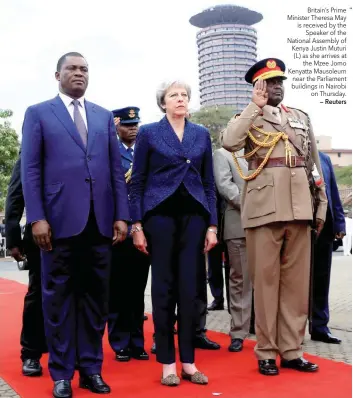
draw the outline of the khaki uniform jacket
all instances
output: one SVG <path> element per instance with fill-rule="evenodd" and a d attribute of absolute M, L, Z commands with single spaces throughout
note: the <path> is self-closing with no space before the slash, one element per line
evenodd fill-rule
<path fill-rule="evenodd" d="M 232 154 L 223 148 L 215 150 L 213 157 L 214 176 L 217 189 L 221 197 L 225 200 L 226 204 L 224 214 L 223 240 L 235 239 L 240 238 L 245 238 L 245 233 L 241 221 L 241 199 L 244 181 L 240 176 L 236 168 Z M 247 162 L 243 159 L 239 159 L 243 172 L 247 173 Z"/>
<path fill-rule="evenodd" d="M 313 220 L 313 205 L 306 171 L 304 167 L 291 168 L 287 167 L 265 167 L 256 178 L 245 183 L 242 199 L 242 223 L 244 228 L 249 228 L 261 226 L 274 222 L 282 222 L 300 220 Z M 295 145 L 291 143 L 292 155 L 304 156 L 312 166 L 314 161 L 322 178 L 322 173 L 315 139 L 309 117 L 302 111 L 296 109 L 281 107 L 281 123 L 278 122 L 274 115 L 266 109 L 270 107 L 259 108 L 255 103 L 251 102 L 240 115 L 231 119 L 222 135 L 222 146 L 229 151 L 237 151 L 244 148 L 246 154 L 257 146 L 248 138 L 248 129 L 260 141 L 264 140 L 265 135 L 251 128 L 252 124 L 266 132 L 284 132 Z M 325 220 L 326 216 L 327 202 L 324 183 L 320 189 L 320 200 L 316 217 Z M 285 142 L 281 139 L 275 147 L 270 157 L 285 157 Z M 249 160 L 257 158 L 265 158 L 269 148 L 260 148 Z M 302 123 L 302 127 L 291 127 L 292 119 L 299 119 Z M 296 147 L 300 148 L 300 154 Z M 248 174 L 254 172 L 249 170 Z"/>

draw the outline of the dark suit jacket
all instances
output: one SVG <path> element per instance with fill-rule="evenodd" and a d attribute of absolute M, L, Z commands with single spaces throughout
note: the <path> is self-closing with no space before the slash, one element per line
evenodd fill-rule
<path fill-rule="evenodd" d="M 85 101 L 88 130 L 88 142 L 86 150 L 75 125 L 66 107 L 59 96 L 53 99 L 30 107 L 26 111 L 23 129 L 21 160 L 22 164 L 21 171 L 27 218 L 28 223 L 44 219 L 48 221 L 52 229 L 54 239 L 72 237 L 82 232 L 87 223 L 91 207 L 91 199 L 93 200 L 95 216 L 100 233 L 107 237 L 112 237 L 114 221 L 130 219 L 126 186 L 112 113 L 92 103 Z"/>
<path fill-rule="evenodd" d="M 21 168 L 21 160 L 19 157 L 14 167 L 8 188 L 5 211 L 6 229 L 6 235 L 7 247 L 10 249 L 17 247 L 23 250 L 25 246 L 21 236 L 21 230 L 20 221 L 23 215 L 24 209 L 24 199 L 23 195 L 20 170 Z M 26 225 L 24 236 L 24 240 L 27 244 L 31 243 L 34 245 L 32 238 L 31 229 L 30 225 Z"/>
<path fill-rule="evenodd" d="M 119 142 L 119 148 L 121 156 L 122 164 L 123 169 L 125 174 L 130 168 L 133 161 L 133 157 L 126 149 L 121 141 L 119 139 L 118 144 Z"/>
<path fill-rule="evenodd" d="M 323 173 L 325 183 L 326 193 L 328 200 L 328 205 L 331 212 L 333 223 L 334 234 L 341 232 L 345 232 L 346 229 L 345 224 L 345 220 L 344 213 L 342 205 L 340 198 L 338 189 L 332 164 L 329 156 L 319 151 L 320 161 Z"/>
<path fill-rule="evenodd" d="M 135 146 L 133 170 L 130 185 L 130 209 L 133 222 L 140 221 L 146 213 L 154 208 L 174 193 L 183 182 L 188 191 L 205 209 L 210 215 L 209 224 L 217 225 L 216 195 L 213 172 L 211 139 L 208 130 L 202 126 L 190 122 L 186 120 L 183 139 L 181 143 L 166 117 L 159 122 L 145 125 L 140 127 Z"/>

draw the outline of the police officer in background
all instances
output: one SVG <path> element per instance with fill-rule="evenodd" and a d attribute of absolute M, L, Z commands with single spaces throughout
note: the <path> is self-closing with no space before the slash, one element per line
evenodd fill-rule
<path fill-rule="evenodd" d="M 41 277 L 41 266 L 40 249 L 34 242 L 32 236 L 31 225 L 26 225 L 23 238 L 20 223 L 24 210 L 24 200 L 21 179 L 21 159 L 19 158 L 15 164 L 9 185 L 6 201 L 6 234 L 7 246 L 11 253 L 11 256 L 19 263 L 23 262 L 27 264 L 25 268 L 29 270 L 28 277 L 29 277 L 28 290 L 24 299 L 22 326 L 20 341 L 22 347 L 21 351 L 22 369 L 23 376 L 42 376 L 42 370 L 40 361 L 43 352 L 47 352 L 47 348 L 44 329 L 44 324 L 42 306 Z"/>
<path fill-rule="evenodd" d="M 131 237 L 128 233 L 126 240 L 113 247 L 110 283 L 110 303 L 108 323 L 109 342 L 116 355 L 116 361 L 126 362 L 133 358 L 140 360 L 148 360 L 149 356 L 144 349 L 143 323 L 144 319 L 144 293 L 147 282 L 150 262 L 149 257 L 135 248 Z M 128 188 L 131 175 L 135 142 L 138 131 L 138 125 L 140 121 L 139 113 L 140 109 L 136 107 L 127 107 L 113 111 L 114 120 L 119 138 L 119 146 L 123 167 Z"/>
<path fill-rule="evenodd" d="M 309 117 L 306 113 L 297 109 L 287 107 L 282 104 L 284 94 L 285 64 L 280 60 L 272 58 L 259 61 L 250 68 L 245 77 L 246 81 L 254 86 L 252 100 L 243 112 L 230 120 L 223 134 L 223 147 L 232 152 L 245 148 L 245 157 L 248 162 L 248 173 L 242 173 L 238 163 L 238 172 L 246 182 L 244 187 L 242 199 L 242 224 L 246 232 L 247 254 L 249 269 L 254 288 L 255 328 L 257 340 L 255 351 L 258 361 L 259 373 L 266 375 L 275 375 L 279 373 L 276 363 L 277 354 L 281 356 L 281 366 L 305 372 L 313 372 L 318 370 L 318 366 L 305 360 L 302 356 L 301 343 L 304 337 L 308 311 L 311 240 L 311 230 L 310 223 L 313 219 L 313 199 L 310 189 L 310 183 L 318 204 L 315 217 L 317 232 L 321 233 L 326 215 L 327 203 L 324 184 L 319 182 L 323 178 L 315 139 Z M 314 180 L 314 170 L 318 171 L 317 189 Z"/>

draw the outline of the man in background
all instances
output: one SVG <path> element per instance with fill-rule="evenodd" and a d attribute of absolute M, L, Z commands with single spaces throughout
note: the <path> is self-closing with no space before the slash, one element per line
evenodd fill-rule
<path fill-rule="evenodd" d="M 325 183 L 326 194 L 328 201 L 325 224 L 321 233 L 318 237 L 315 246 L 313 276 L 313 289 L 312 296 L 313 300 L 312 311 L 312 320 L 311 339 L 315 341 L 320 341 L 332 344 L 340 344 L 342 340 L 332 335 L 328 327 L 329 317 L 329 290 L 332 260 L 333 242 L 335 238 L 342 239 L 346 233 L 345 219 L 333 168 L 330 158 L 325 154 L 319 151 L 321 166 Z"/>
<path fill-rule="evenodd" d="M 237 171 L 232 154 L 223 148 L 215 150 L 213 158 L 215 182 L 219 193 L 226 203 L 224 218 L 223 234 L 222 239 L 226 242 L 230 265 L 229 282 L 229 292 L 230 302 L 229 307 L 231 318 L 230 336 L 231 340 L 228 350 L 231 352 L 240 352 L 243 348 L 243 342 L 249 332 L 251 314 L 252 294 L 252 288 L 246 258 L 246 246 L 245 233 L 241 223 L 241 211 L 240 206 L 241 198 L 244 182 Z M 245 159 L 238 159 L 244 173 L 247 171 L 247 165 Z"/>
<path fill-rule="evenodd" d="M 28 272 L 28 290 L 24 299 L 24 303 L 22 321 L 22 328 L 20 340 L 21 346 L 22 373 L 26 376 L 42 376 L 42 367 L 40 363 L 42 353 L 47 352 L 47 348 L 44 329 L 44 324 L 42 306 L 41 277 L 41 265 L 40 250 L 33 240 L 30 224 L 26 224 L 23 239 L 22 236 L 20 223 L 24 210 L 24 200 L 21 179 L 21 158 L 19 158 L 15 164 L 9 184 L 6 202 L 6 236 L 7 246 L 10 251 L 11 255 L 18 263 L 26 261 Z"/>
<path fill-rule="evenodd" d="M 110 283 L 110 293 L 108 326 L 109 342 L 116 355 L 116 360 L 120 362 L 126 362 L 133 358 L 139 360 L 148 360 L 149 356 L 144 349 L 144 335 L 143 331 L 144 313 L 144 295 L 147 282 L 150 262 L 149 256 L 136 249 L 133 243 L 132 238 L 128 233 L 127 240 L 113 247 Z M 119 139 L 118 145 L 121 156 L 122 165 L 128 189 L 131 175 L 136 137 L 138 133 L 138 126 L 140 122 L 139 108 L 134 106 L 113 110 L 114 121 Z"/>

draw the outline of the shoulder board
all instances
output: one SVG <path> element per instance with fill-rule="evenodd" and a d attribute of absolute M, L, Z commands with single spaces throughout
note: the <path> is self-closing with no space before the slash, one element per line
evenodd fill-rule
<path fill-rule="evenodd" d="M 309 115 L 307 113 L 300 109 L 292 107 L 286 106 L 288 107 L 284 107 L 282 104 L 283 109 L 286 108 L 287 108 L 288 113 L 291 109 L 292 109 L 300 112 L 307 116 L 309 119 Z"/>

